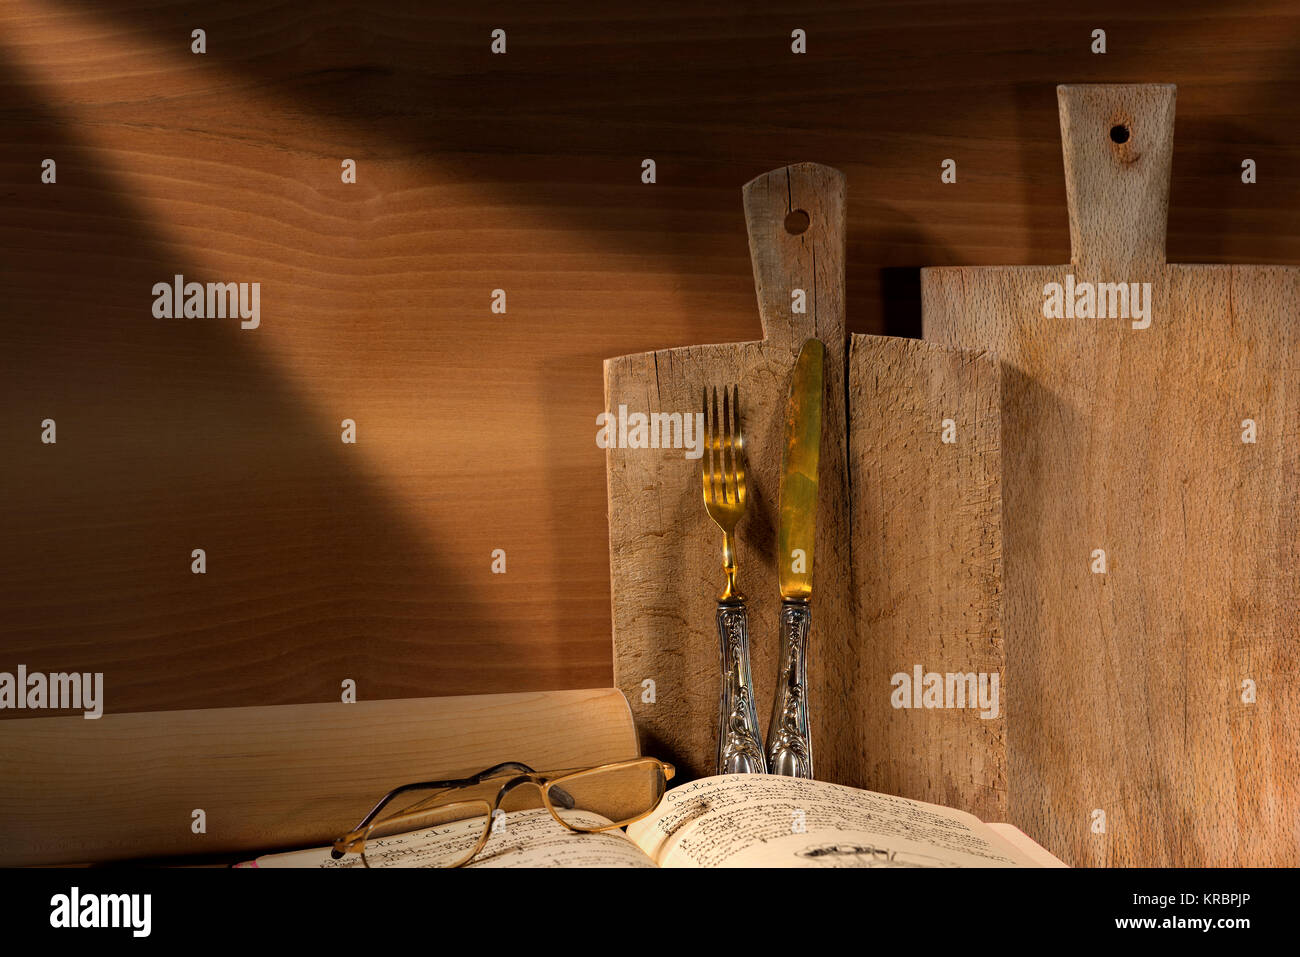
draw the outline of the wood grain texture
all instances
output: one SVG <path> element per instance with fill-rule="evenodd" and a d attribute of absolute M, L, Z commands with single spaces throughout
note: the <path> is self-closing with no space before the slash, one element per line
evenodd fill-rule
<path fill-rule="evenodd" d="M 1007 814 L 1005 728 L 1009 697 L 1003 687 L 1006 675 L 1001 625 L 1001 488 L 998 368 L 986 354 L 950 350 L 919 340 L 854 335 L 851 342 L 849 381 L 853 615 L 855 623 L 853 653 L 841 664 L 854 677 L 843 729 L 857 747 L 845 783 L 966 810 L 987 821 L 1004 821 Z M 918 664 L 924 673 L 999 676 L 999 708 L 984 715 L 967 699 L 961 708 L 895 708 L 892 676 L 903 673 L 911 682 Z M 955 428 L 950 444 L 942 441 L 945 419 Z"/>
<path fill-rule="evenodd" d="M 95 722 L 73 717 L 22 719 L 0 723 L 0 817 L 8 831 L 0 851 L 0 865 L 68 863 L 176 855 L 205 855 L 322 845 L 350 829 L 385 792 L 401 784 L 469 775 L 502 761 L 519 760 L 539 770 L 579 767 L 637 757 L 636 737 L 625 699 L 614 689 L 585 690 L 367 702 L 175 711 L 165 714 L 106 715 Z M 193 834 L 191 813 L 198 807 L 206 812 L 207 833 Z"/>
<path fill-rule="evenodd" d="M 748 599 L 752 671 L 760 726 L 765 728 L 774 692 L 780 603 L 776 564 L 776 530 L 785 415 L 795 358 L 807 337 L 824 342 L 824 402 L 813 592 L 813 623 L 809 642 L 810 718 L 818 775 L 836 781 L 847 760 L 846 741 L 838 732 L 850 676 L 837 666 L 851 643 L 848 582 L 844 295 L 845 185 L 843 173 L 818 164 L 804 163 L 774 170 L 747 183 L 743 197 L 764 339 L 759 342 L 679 348 L 606 361 L 606 409 L 694 414 L 705 387 L 739 385 L 750 503 L 738 528 L 738 586 Z M 645 752 L 674 761 L 693 777 L 714 773 L 720 684 L 719 641 L 715 626 L 716 597 L 723 585 L 722 534 L 704 511 L 699 464 L 679 450 L 612 448 L 608 452 L 609 529 L 616 683 L 629 698 Z M 791 210 L 805 210 L 810 225 L 798 235 L 786 231 L 785 218 Z M 807 312 L 792 314 L 792 291 L 805 290 Z M 645 681 L 654 681 L 654 701 L 645 692 Z"/>
<path fill-rule="evenodd" d="M 1295 865 L 1300 859 L 1300 695 L 1295 680 L 1300 487 L 1292 440 L 1300 428 L 1296 355 L 1300 268 L 1260 266 L 1168 265 L 1161 240 L 1173 117 L 1172 88 L 1141 86 L 1059 89 L 1073 244 L 1070 266 L 925 269 L 922 282 L 926 337 L 944 345 L 987 350 L 1002 362 L 1005 606 L 1009 806 L 1012 821 L 1061 858 L 1075 865 Z M 1143 330 L 1122 319 L 1046 319 L 1043 287 L 1071 273 L 1084 282 L 1151 282 L 1153 322 Z M 1129 117 L 1132 138 L 1114 145 L 1107 134 L 1116 117 Z M 1092 574 L 1093 549 L 1106 551 L 1107 573 Z M 1258 425 L 1258 442 L 1242 443 L 1246 418 Z M 1106 812 L 1105 834 L 1090 830 L 1096 808 Z M 1242 702 L 1247 679 L 1259 688 L 1256 703 Z"/>
<path fill-rule="evenodd" d="M 697 343 L 754 341 L 760 333 L 737 185 L 799 156 L 843 169 L 850 183 L 846 275 L 850 331 L 919 335 L 921 265 L 1064 262 L 1069 253 L 1054 82 L 1178 80 L 1182 107 L 1168 245 L 1176 262 L 1300 262 L 1299 12 L 1293 3 L 1105 2 L 1082 8 L 1031 1 L 808 4 L 778 0 L 706 8 L 681 0 L 611 9 L 607 3 L 455 5 L 445 3 L 222 0 L 196 5 L 165 0 L 8 0 L 0 9 L 0 498 L 0 668 L 105 671 L 109 712 L 338 700 L 339 680 L 354 677 L 363 699 L 604 685 L 611 682 L 605 456 L 593 441 L 603 358 Z M 244 334 L 218 322 L 156 323 L 149 314 L 151 284 L 178 271 L 201 279 L 262 281 L 263 328 Z M 188 554 L 200 545 L 210 553 L 207 578 L 190 576 Z M 39 445 L 39 421 L 58 419 L 58 448 Z M 491 56 L 489 32 L 508 29 L 509 55 Z M 1242 157 L 1259 161 L 1259 184 L 1239 184 Z M 344 416 L 358 420 L 358 446 L 337 441 Z M 58 186 L 38 182 L 44 157 L 58 159 Z M 491 575 L 490 550 L 507 549 L 509 574 Z M 338 181 L 342 157 L 358 160 L 357 185 Z M 488 312 L 493 288 L 508 290 L 508 315 Z M 208 30 L 208 54 L 188 52 L 194 26 Z M 958 184 L 940 184 L 939 162 L 957 159 Z M 789 52 L 793 27 L 808 30 L 808 54 Z M 1088 52 L 1094 27 L 1108 30 L 1108 53 Z M 657 184 L 640 183 L 642 158 L 658 160 Z"/>

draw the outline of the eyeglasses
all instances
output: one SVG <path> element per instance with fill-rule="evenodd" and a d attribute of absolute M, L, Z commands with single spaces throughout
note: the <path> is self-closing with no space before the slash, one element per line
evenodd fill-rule
<path fill-rule="evenodd" d="M 420 844 L 420 862 L 423 866 L 460 867 L 472 860 L 486 845 L 495 821 L 504 813 L 544 806 L 558 823 L 575 832 L 594 833 L 623 827 L 649 814 L 657 806 L 675 772 L 674 766 L 654 758 L 641 758 L 589 768 L 540 773 L 519 762 L 504 762 L 465 779 L 407 784 L 388 792 L 352 831 L 335 840 L 330 856 L 336 860 L 348 853 L 360 853 L 364 867 L 384 866 L 383 839 L 422 830 L 434 839 Z"/>

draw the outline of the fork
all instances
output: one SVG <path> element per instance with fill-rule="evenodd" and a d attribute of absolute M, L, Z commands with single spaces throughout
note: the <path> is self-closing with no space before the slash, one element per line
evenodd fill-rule
<path fill-rule="evenodd" d="M 739 409 L 738 386 L 733 385 L 730 393 L 723 387 L 721 421 L 718 414 L 718 388 L 713 388 L 711 414 L 709 389 L 703 391 L 705 455 L 702 462 L 703 496 L 707 513 L 723 533 L 723 566 L 727 581 L 717 602 L 716 621 L 720 641 L 722 685 L 720 701 L 716 773 L 766 773 L 766 763 L 758 727 L 750 670 L 749 637 L 746 603 L 736 584 L 735 528 L 745 512 L 746 495 L 745 460 Z"/>

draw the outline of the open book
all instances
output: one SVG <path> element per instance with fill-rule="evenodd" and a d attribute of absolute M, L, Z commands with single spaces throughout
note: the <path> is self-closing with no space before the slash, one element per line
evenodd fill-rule
<path fill-rule="evenodd" d="M 563 828 L 544 807 L 511 813 L 498 825 L 470 867 L 747 867 L 1065 867 L 1063 863 L 1011 825 L 983 823 L 970 814 L 934 805 L 823 782 L 781 776 L 732 774 L 696 780 L 670 790 L 652 814 L 622 830 L 583 834 Z M 366 853 L 375 866 L 420 867 L 434 859 L 441 842 L 467 840 L 451 826 L 411 832 L 370 842 Z M 264 856 L 244 867 L 362 867 L 358 854 L 332 861 L 328 847 Z M 610 822 L 591 814 L 592 824 Z"/>

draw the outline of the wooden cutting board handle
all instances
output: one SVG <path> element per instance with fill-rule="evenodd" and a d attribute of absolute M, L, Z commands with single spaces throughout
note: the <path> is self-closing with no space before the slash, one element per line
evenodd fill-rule
<path fill-rule="evenodd" d="M 1176 90 L 1174 85 L 1061 85 L 1057 87 L 1063 149 L 1071 245 L 1071 262 L 1090 274 L 1094 271 L 1114 273 L 1117 281 L 1164 264 Z"/>
<path fill-rule="evenodd" d="M 840 357 L 845 337 L 844 283 L 846 238 L 846 178 L 841 171 L 817 163 L 800 163 L 772 170 L 748 182 L 743 189 L 743 201 L 761 322 L 767 344 L 796 353 L 808 338 L 821 338 Z M 794 290 L 804 290 L 804 312 L 794 312 Z"/>

